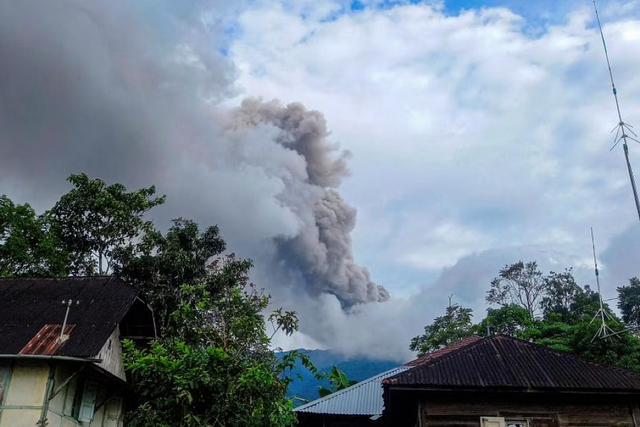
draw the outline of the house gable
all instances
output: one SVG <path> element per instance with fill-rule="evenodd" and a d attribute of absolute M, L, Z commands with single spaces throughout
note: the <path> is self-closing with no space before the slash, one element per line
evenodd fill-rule
<path fill-rule="evenodd" d="M 135 302 L 138 294 L 134 288 L 116 277 L 75 277 L 71 278 L 0 278 L 0 355 L 41 354 L 88 358 L 95 358 L 101 351 L 119 324 Z M 63 323 L 69 339 L 59 341 Z"/>

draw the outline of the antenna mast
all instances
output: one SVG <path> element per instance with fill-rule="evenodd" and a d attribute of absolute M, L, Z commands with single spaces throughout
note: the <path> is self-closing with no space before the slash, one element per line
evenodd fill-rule
<path fill-rule="evenodd" d="M 591 340 L 591 342 L 597 338 L 604 338 L 617 334 L 607 325 L 606 320 L 616 321 L 604 309 L 599 279 L 599 273 L 597 261 L 593 228 L 591 226 L 591 235 L 593 254 L 595 274 L 599 301 L 599 308 L 590 324 L 599 318 L 601 323 L 601 325 L 598 331 Z"/>
<path fill-rule="evenodd" d="M 593 0 L 594 8 L 601 36 L 606 59 L 617 110 L 619 121 L 618 125 L 610 132 L 616 130 L 616 134 L 613 145 L 610 150 L 616 147 L 619 142 L 622 141 L 623 149 L 625 156 L 628 171 L 632 188 L 634 199 L 639 220 L 640 220 L 640 202 L 632 169 L 629 158 L 629 151 L 627 143 L 627 139 L 640 143 L 636 138 L 639 136 L 630 128 L 634 127 L 623 121 L 617 95 L 617 90 L 614 81 L 606 44 L 595 0 Z M 630 136 L 628 133 L 632 134 L 634 137 Z"/>

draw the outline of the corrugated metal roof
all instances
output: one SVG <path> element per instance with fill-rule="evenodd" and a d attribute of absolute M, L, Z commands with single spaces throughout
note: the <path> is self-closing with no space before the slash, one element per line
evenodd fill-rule
<path fill-rule="evenodd" d="M 481 339 L 414 368 L 383 380 L 383 384 L 396 386 L 442 388 L 476 388 L 566 390 L 580 391 L 597 390 L 640 392 L 640 374 L 622 369 L 595 363 L 581 357 L 536 344 L 501 335 Z"/>
<path fill-rule="evenodd" d="M 410 367 L 421 365 L 430 361 L 436 358 L 447 354 L 453 351 L 475 342 L 483 338 L 482 337 L 476 336 L 471 336 L 463 339 L 443 348 L 427 354 L 414 360 L 408 362 L 403 366 L 412 366 Z"/>
<path fill-rule="evenodd" d="M 60 339 L 61 335 L 62 325 L 45 324 L 40 330 L 22 349 L 18 354 L 31 355 L 56 355 L 58 351 L 64 344 Z M 64 334 L 69 336 L 75 327 L 73 324 L 66 324 Z"/>
<path fill-rule="evenodd" d="M 38 333 L 46 325 L 58 325 L 63 322 L 67 306 L 62 301 L 80 301 L 79 305 L 74 303 L 70 309 L 67 322 L 76 326 L 69 339 L 58 351 L 58 355 L 81 357 L 92 357 L 96 356 L 115 328 L 121 321 L 137 297 L 137 290 L 116 277 L 66 277 L 64 278 L 0 278 L 0 354 L 18 354 Z"/>
<path fill-rule="evenodd" d="M 382 414 L 384 404 L 383 399 L 381 381 L 385 378 L 395 375 L 411 368 L 406 366 L 400 366 L 360 382 L 354 385 L 293 409 L 298 412 L 343 415 L 363 415 L 372 416 Z"/>

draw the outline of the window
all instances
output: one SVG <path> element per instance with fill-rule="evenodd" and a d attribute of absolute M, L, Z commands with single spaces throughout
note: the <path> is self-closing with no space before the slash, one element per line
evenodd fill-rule
<path fill-rule="evenodd" d="M 0 365 L 0 405 L 3 402 L 9 382 L 11 368 L 7 365 Z"/>
<path fill-rule="evenodd" d="M 506 427 L 505 420 L 504 418 L 500 417 L 481 417 L 480 419 L 481 423 L 481 427 Z"/>
<path fill-rule="evenodd" d="M 89 422 L 93 419 L 97 394 L 98 385 L 92 382 L 78 381 L 72 407 L 73 417 L 82 422 Z"/>
<path fill-rule="evenodd" d="M 506 422 L 506 427 L 528 427 L 528 422 L 527 420 L 519 419 L 520 420 L 507 419 Z"/>

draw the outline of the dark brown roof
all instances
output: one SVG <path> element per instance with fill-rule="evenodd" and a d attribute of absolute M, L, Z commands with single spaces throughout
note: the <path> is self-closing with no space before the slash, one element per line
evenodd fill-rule
<path fill-rule="evenodd" d="M 0 354 L 52 354 L 79 357 L 95 357 L 136 299 L 138 291 L 121 280 L 114 277 L 79 277 L 75 278 L 0 278 Z M 68 316 L 65 332 L 69 332 L 69 339 L 61 345 L 57 345 L 51 340 L 52 335 L 60 332 L 67 308 L 62 301 L 74 300 Z"/>
<path fill-rule="evenodd" d="M 450 352 L 407 371 L 384 380 L 385 385 L 442 389 L 466 389 L 481 388 L 530 390 L 534 389 L 547 390 L 586 391 L 590 390 L 625 391 L 640 392 L 640 374 L 622 369 L 595 363 L 581 357 L 503 335 L 498 335 L 484 338 Z"/>
<path fill-rule="evenodd" d="M 430 361 L 436 358 L 444 355 L 477 341 L 483 338 L 482 337 L 476 336 L 470 336 L 456 342 L 448 346 L 429 353 L 425 355 L 406 363 L 404 366 L 411 367 L 420 365 Z"/>

